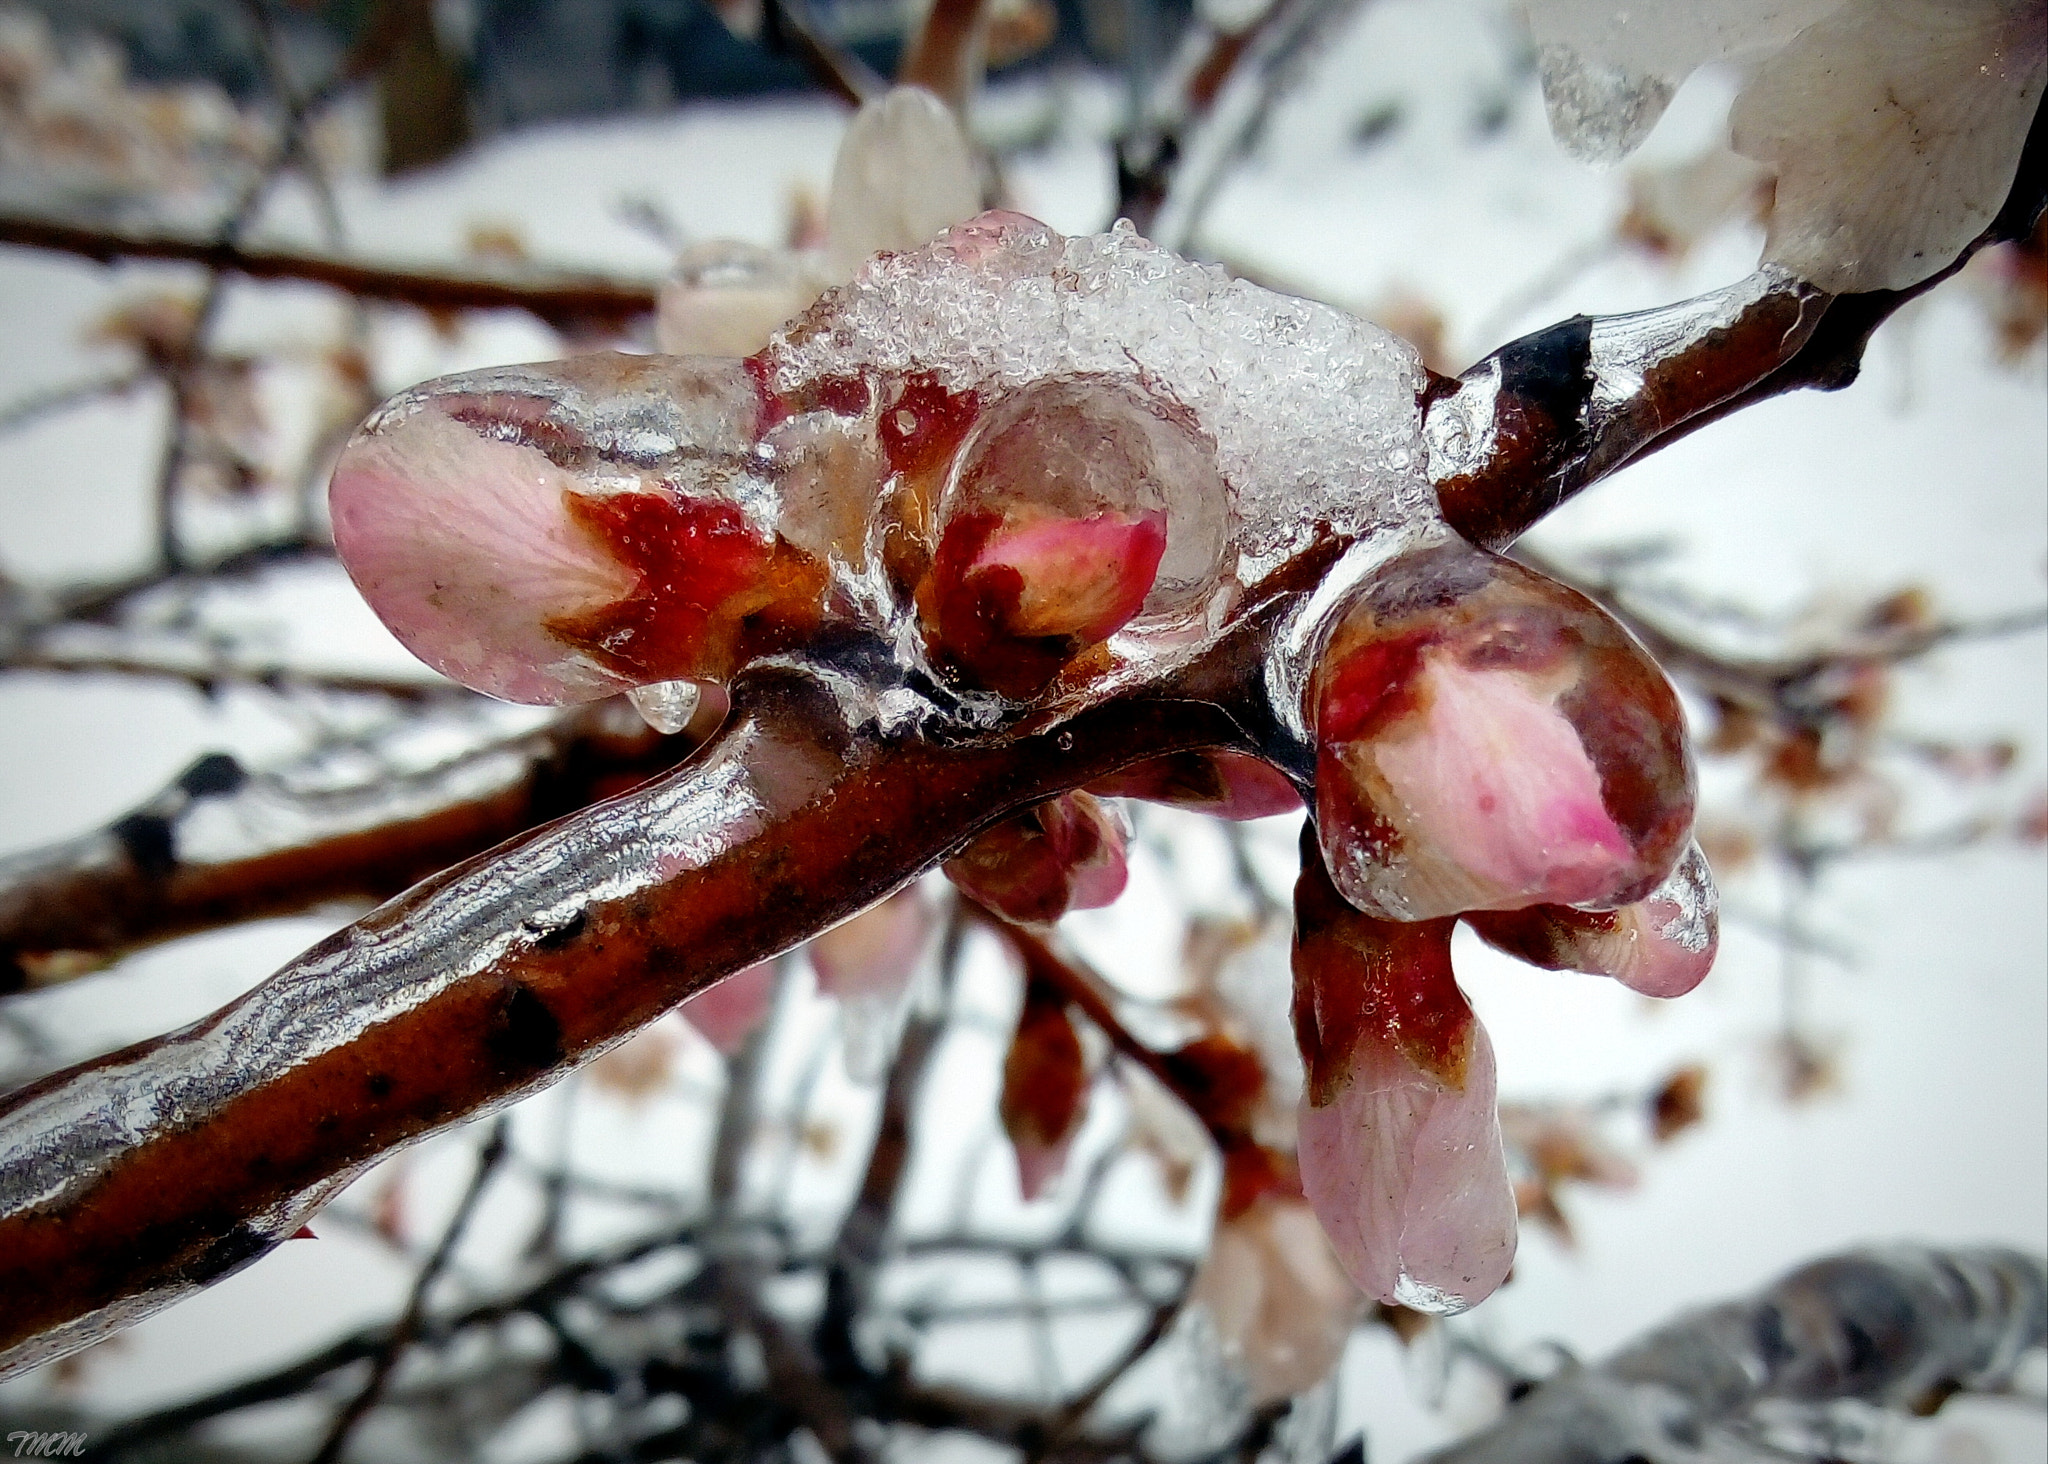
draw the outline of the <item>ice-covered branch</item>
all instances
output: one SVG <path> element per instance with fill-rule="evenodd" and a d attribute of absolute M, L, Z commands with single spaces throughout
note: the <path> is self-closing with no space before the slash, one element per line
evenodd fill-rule
<path fill-rule="evenodd" d="M 2048 123 L 2037 107 L 2008 195 L 1984 232 L 1945 266 L 1906 288 L 1832 296 L 1773 264 L 1728 288 L 1660 309 L 1612 317 L 1577 317 L 1503 346 L 1453 381 L 1434 381 L 1427 417 L 1430 469 L 1448 519 L 1474 542 L 1502 548 L 1570 497 L 1629 462 L 1743 406 L 1799 388 L 1838 389 L 1855 380 L 1869 336 L 1894 312 L 1954 273 L 1983 245 L 2026 237 L 2048 203 Z"/>
<path fill-rule="evenodd" d="M 876 901 L 1000 814 L 1129 761 L 1132 748 L 1225 743 L 1237 733 L 1213 703 L 1126 699 L 1000 747 L 949 747 L 881 733 L 872 703 L 842 702 L 819 680 L 767 669 L 736 684 L 734 717 L 715 742 L 677 774 L 435 878 L 311 950 L 237 1003 L 192 1028 L 52 1077 L 7 1099 L 0 1125 L 0 1282 L 20 1301 L 5 1321 L 10 1369 L 58 1355 L 251 1261 L 303 1222 L 335 1188 L 389 1150 L 544 1084 L 722 976 L 795 944 Z"/>
<path fill-rule="evenodd" d="M 1998 1392 L 2011 1387 L 2020 1360 L 2048 1342 L 2048 1271 L 2040 1258 L 2004 1249 L 1946 1250 L 1902 1247 L 1844 1253 L 1802 1266 L 1755 1297 L 1702 1310 L 1656 1330 L 1595 1367 L 1571 1367 L 1524 1395 L 1503 1420 L 1477 1437 L 1429 1456 L 1433 1464 L 1560 1464 L 1589 1459 L 1636 1459 L 1648 1464 L 1737 1464 L 1760 1457 L 1805 1457 L 1766 1450 L 1772 1405 L 1813 1408 L 1848 1402 L 1926 1414 L 1956 1392 Z"/>
<path fill-rule="evenodd" d="M 568 710 L 539 730 L 495 742 L 422 772 L 400 776 L 381 768 L 358 784 L 310 789 L 301 778 L 249 771 L 225 754 L 201 758 L 152 799 L 96 832 L 0 860 L 0 993 L 63 979 L 140 946 L 241 921 L 297 912 L 334 900 L 380 900 L 520 833 L 673 766 L 695 744 L 687 737 L 661 737 L 619 703 Z"/>

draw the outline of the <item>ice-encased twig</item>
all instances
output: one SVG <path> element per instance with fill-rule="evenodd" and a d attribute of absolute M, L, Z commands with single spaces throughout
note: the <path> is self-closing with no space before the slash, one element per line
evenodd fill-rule
<path fill-rule="evenodd" d="M 703 752 L 670 778 L 592 808 L 437 876 L 320 943 L 236 1003 L 188 1028 L 50 1077 L 0 1102 L 0 1292 L 11 1300 L 0 1326 L 0 1373 L 61 1356 L 251 1262 L 297 1228 L 334 1191 L 386 1153 L 543 1086 L 723 976 L 797 944 L 881 899 L 1004 813 L 1106 774 L 1137 756 L 1191 746 L 1249 745 L 1224 703 L 1256 675 L 1244 662 L 1271 630 L 1255 614 L 1176 686 L 1125 693 L 993 744 L 886 731 L 871 696 L 851 677 L 767 666 L 735 683 L 733 717 Z"/>
<path fill-rule="evenodd" d="M 402 775 L 381 764 L 344 783 L 308 787 L 305 766 L 258 774 L 220 753 L 202 757 L 154 796 L 102 829 L 0 859 L 0 996 L 82 974 L 137 947 L 243 921 L 300 912 L 327 902 L 386 899 L 415 882 L 552 818 L 585 806 L 606 791 L 667 771 L 692 748 L 691 738 L 658 736 L 622 705 L 612 702 L 571 709 L 532 731 L 496 737 L 433 767 Z"/>
<path fill-rule="evenodd" d="M 1487 1432 L 1430 1456 L 1426 1464 L 1562 1464 L 1631 1459 L 1648 1464 L 1746 1464 L 1759 1456 L 1746 1431 L 1760 1404 L 1818 1405 L 1851 1402 L 1925 1413 L 1955 1392 L 1995 1392 L 2009 1388 L 2022 1357 L 2048 1343 L 2048 1263 L 2005 1248 L 1946 1249 L 1902 1246 L 1843 1253 L 1804 1265 L 1752 1298 L 1703 1309 L 1656 1330 L 1598 1366 L 1572 1369 L 1537 1386 Z"/>
<path fill-rule="evenodd" d="M 2010 192 L 1989 226 L 1944 268 L 1906 289 L 1830 295 L 1769 264 L 1736 284 L 1668 307 L 1619 316 L 1580 316 L 1518 339 L 1487 356 L 1454 380 L 1434 379 L 1424 421 L 1431 471 L 1447 519 L 1470 540 L 1500 549 L 1569 498 L 1622 466 L 1744 406 L 1799 388 L 1839 389 L 1855 381 L 1869 337 L 1893 312 L 1958 271 L 1981 247 L 2030 234 L 2048 198 L 2048 109 L 2037 108 Z"/>

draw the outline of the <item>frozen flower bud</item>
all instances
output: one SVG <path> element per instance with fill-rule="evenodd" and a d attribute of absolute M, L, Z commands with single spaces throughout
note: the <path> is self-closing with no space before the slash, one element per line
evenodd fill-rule
<path fill-rule="evenodd" d="M 1546 903 L 1608 909 L 1642 898 L 1673 868 L 1689 837 L 1694 804 L 1693 776 L 1678 699 L 1656 664 L 1628 634 L 1590 600 L 1513 562 L 1458 543 L 1441 544 L 1397 560 L 1363 588 L 1330 634 L 1310 692 L 1318 751 L 1317 806 L 1321 847 L 1338 887 L 1359 910 L 1401 921 Z"/>
<path fill-rule="evenodd" d="M 445 378 L 400 395 L 369 418 L 342 452 L 329 490 L 337 551 L 367 601 L 406 647 L 453 680 L 507 700 L 552 704 L 590 700 L 648 682 L 725 679 L 751 651 L 788 644 L 817 623 L 821 610 L 824 569 L 760 517 L 774 493 L 753 450 L 761 399 L 741 362 L 598 354 L 545 365 L 498 368 Z"/>
<path fill-rule="evenodd" d="M 1085 1056 L 1062 994 L 1048 982 L 1027 978 L 1023 1006 L 1005 1063 L 999 1113 L 1014 1150 L 1021 1193 L 1026 1200 L 1037 1199 L 1064 1169 L 1068 1149 L 1086 1114 L 1088 1083 Z"/>
<path fill-rule="evenodd" d="M 899 86 L 863 105 L 850 124 L 836 156 L 826 219 L 824 251 L 772 250 L 734 241 L 711 241 L 686 249 L 660 293 L 655 335 L 661 351 L 681 355 L 748 356 L 765 347 L 774 331 L 807 309 L 824 289 L 849 280 L 860 263 L 874 253 L 915 249 L 949 226 L 972 217 L 980 207 L 980 182 L 971 149 L 953 114 L 928 91 Z"/>
<path fill-rule="evenodd" d="M 1318 1385 L 1334 1369 L 1362 1309 L 1361 1297 L 1335 1258 L 1311 1208 L 1300 1199 L 1267 1192 L 1240 1213 L 1219 1219 L 1207 1253 L 1187 1295 L 1190 1306 L 1204 1308 L 1225 1358 L 1245 1375 L 1253 1407 L 1294 1397 Z"/>
<path fill-rule="evenodd" d="M 871 254 L 917 248 L 947 228 L 980 212 L 980 181 L 970 145 L 952 111 L 931 92 L 912 86 L 898 86 L 864 104 L 855 116 L 835 158 L 828 208 L 828 260 L 835 279 L 845 280 Z"/>
<path fill-rule="evenodd" d="M 1695 842 L 1666 880 L 1644 898 L 1612 911 L 1584 911 L 1555 906 L 1533 906 L 1522 910 L 1468 913 L 1467 921 L 1484 940 L 1504 952 L 1537 966 L 1610 976 L 1643 995 L 1664 998 L 1685 995 L 1703 980 L 1713 965 L 1718 936 L 1718 895 L 1704 855 Z"/>
<path fill-rule="evenodd" d="M 890 1051 L 905 1014 L 906 994 L 931 926 L 930 914 L 914 885 L 814 939 L 807 948 L 820 992 L 839 1000 L 846 1070 L 857 1082 L 875 1081 L 884 1075 Z"/>
<path fill-rule="evenodd" d="M 1516 1211 L 1496 1113 L 1495 1065 L 1490 1042 L 1453 978 L 1450 962 L 1451 919 L 1395 923 L 1360 914 L 1342 899 L 1309 849 L 1296 895 L 1295 1025 L 1309 1079 L 1300 1114 L 1298 1148 L 1301 1185 L 1347 1273 L 1367 1293 L 1385 1302 L 1437 1314 L 1461 1311 L 1492 1293 L 1507 1276 L 1516 1248 Z"/>
<path fill-rule="evenodd" d="M 1189 416 L 1125 381 L 1068 377 L 1033 384 L 989 402 L 961 448 L 939 507 L 938 540 L 930 575 L 917 594 L 934 653 L 984 685 L 1014 696 L 1032 696 L 1083 650 L 1106 640 L 1141 614 L 1188 610 L 1216 581 L 1223 553 L 1223 489 L 1209 445 Z"/>
<path fill-rule="evenodd" d="M 1712 4 L 1620 5 L 1611 0 L 1531 0 L 1528 9 L 1553 130 L 1569 151 L 1608 162 L 1626 155 L 1645 138 L 1679 84 L 1701 63 L 1732 59 L 1754 68 L 1729 115 L 1735 150 L 1777 170 L 1775 198 L 1765 257 L 1832 293 L 1906 288 L 1945 267 L 1993 218 L 2011 187 L 2048 70 L 2048 14 L 2040 0 L 1725 0 Z"/>
<path fill-rule="evenodd" d="M 1129 797 L 1168 804 L 1231 820 L 1248 820 L 1293 812 L 1303 807 L 1300 795 L 1285 775 L 1259 757 L 1230 751 L 1188 751 L 1150 759 L 1122 770 L 1089 786 L 1089 791 L 1103 797 Z"/>
<path fill-rule="evenodd" d="M 912 973 L 930 928 L 930 916 L 915 886 L 905 889 L 815 938 L 807 948 L 822 993 L 843 998 L 900 994 Z"/>
<path fill-rule="evenodd" d="M 1737 151 L 1776 168 L 1778 184 L 1764 257 L 1830 292 L 1904 289 L 1943 268 L 1989 225 L 2010 191 L 2048 73 L 2048 8 L 2038 0 L 1858 0 L 1821 19 L 1760 65 L 1730 112 L 1730 136 Z"/>
<path fill-rule="evenodd" d="M 943 866 L 946 874 L 962 891 L 1007 918 L 1027 924 L 1050 924 L 1069 910 L 1097 908 L 1111 904 L 1123 891 L 1128 875 L 1125 857 L 1126 829 L 1115 809 L 1084 793 L 1071 793 L 1036 805 L 985 830 Z"/>
<path fill-rule="evenodd" d="M 732 1056 L 766 1019 L 773 1004 L 776 978 L 776 964 L 770 960 L 742 969 L 683 1001 L 680 1014 L 723 1055 Z"/>
<path fill-rule="evenodd" d="M 655 331 L 658 347 L 667 354 L 743 357 L 762 349 L 776 329 L 808 307 L 827 283 L 815 257 L 719 239 L 687 248 L 659 293 Z"/>

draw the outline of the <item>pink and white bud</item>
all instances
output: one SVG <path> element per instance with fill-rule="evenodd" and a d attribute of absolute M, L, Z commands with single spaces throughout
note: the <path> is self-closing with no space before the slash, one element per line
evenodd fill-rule
<path fill-rule="evenodd" d="M 1609 912 L 1584 911 L 1554 906 L 1533 906 L 1519 911 L 1473 912 L 1465 918 L 1485 941 L 1508 954 L 1546 969 L 1566 969 L 1609 976 L 1643 995 L 1661 998 L 1681 996 L 1695 988 L 1711 970 L 1718 943 L 1718 896 L 1705 856 L 1695 842 L 1668 878 L 1643 899 Z"/>
<path fill-rule="evenodd" d="M 775 1000 L 776 966 L 771 960 L 741 969 L 684 1001 L 679 1008 L 685 1019 L 723 1055 L 732 1056 L 765 1021 Z"/>
<path fill-rule="evenodd" d="M 1216 584 L 1223 553 L 1225 491 L 1214 462 L 1214 449 L 1186 413 L 1123 382 L 1078 376 L 1035 382 L 986 406 L 961 445 L 939 504 L 937 546 L 917 597 L 934 657 L 983 686 L 1020 698 L 1036 695 L 1067 663 L 1142 616 L 1188 611 Z"/>
<path fill-rule="evenodd" d="M 1105 907 L 1120 896 L 1128 880 L 1125 847 L 1128 833 L 1116 809 L 1085 793 L 1072 793 L 1041 803 L 984 831 L 944 866 L 944 873 L 964 892 L 1004 917 L 1027 924 L 1049 924 L 1070 910 Z"/>
<path fill-rule="evenodd" d="M 1694 803 L 1693 774 L 1678 700 L 1659 668 L 1621 627 L 1588 599 L 1517 564 L 1458 544 L 1440 545 L 1398 561 L 1365 587 L 1329 637 L 1312 692 L 1318 759 L 1318 824 L 1324 857 L 1345 897 L 1365 912 L 1404 921 L 1546 903 L 1608 909 L 1641 898 L 1669 873 L 1689 837 Z"/>
<path fill-rule="evenodd" d="M 1498 1123 L 1494 1058 L 1489 1040 L 1452 977 L 1449 951 L 1453 921 L 1389 922 L 1361 914 L 1342 901 L 1309 850 L 1297 895 L 1295 1021 L 1309 1079 L 1299 1118 L 1298 1153 L 1302 1188 L 1348 1274 L 1365 1292 L 1383 1301 L 1435 1314 L 1461 1311 L 1490 1295 L 1509 1274 L 1516 1247 L 1516 1210 Z"/>
<path fill-rule="evenodd" d="M 759 415 L 759 396 L 742 363 L 600 354 L 545 365 L 498 368 L 439 380 L 395 398 L 360 427 L 337 463 L 330 489 L 334 536 L 341 559 L 374 611 L 413 654 L 464 685 L 509 700 L 555 704 L 596 699 L 639 684 L 723 680 L 749 650 L 799 637 L 820 615 L 825 573 L 815 560 L 754 520 L 734 486 L 731 464 L 750 453 Z"/>
<path fill-rule="evenodd" d="M 812 940 L 807 949 L 821 992 L 838 998 L 899 995 L 908 983 L 931 928 L 931 915 L 914 884 Z"/>
<path fill-rule="evenodd" d="M 1253 1407 L 1294 1397 L 1318 1385 L 1335 1367 L 1362 1309 L 1362 1299 L 1338 1262 L 1311 1208 L 1301 1200 L 1268 1192 L 1239 1214 L 1219 1219 L 1208 1252 L 1190 1288 L 1188 1305 L 1205 1310 L 1224 1356 L 1245 1374 Z"/>

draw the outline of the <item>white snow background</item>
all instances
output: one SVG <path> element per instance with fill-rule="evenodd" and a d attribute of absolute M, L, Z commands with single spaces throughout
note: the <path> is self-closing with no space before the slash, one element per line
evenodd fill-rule
<path fill-rule="evenodd" d="M 1685 1000 L 1652 1005 L 1608 981 L 1531 971 L 1461 942 L 1461 972 L 1496 1042 L 1504 1097 L 1588 1097 L 1645 1087 L 1685 1060 L 1712 1064 L 1708 1122 L 1650 1157 L 1633 1193 L 1571 1192 L 1577 1250 L 1527 1226 L 1514 1280 L 1461 1325 L 1517 1356 L 1549 1340 L 1591 1357 L 1686 1306 L 1746 1292 L 1813 1254 L 1890 1237 L 2048 1249 L 2048 872 L 2040 851 L 2000 846 L 1926 860 L 1866 860 L 1829 878 L 1815 920 L 1856 959 L 1812 967 L 1809 1024 L 1840 1043 L 1840 1089 L 1796 1105 L 1780 1096 L 1769 1064 L 1782 954 L 1752 919 L 1729 918 L 1715 974 Z M 1321 55 L 1221 191 L 1198 234 L 1199 251 L 1357 308 L 1406 290 L 1441 308 L 1463 359 L 1565 315 L 1658 305 L 1739 277 L 1755 261 L 1756 234 L 1731 227 L 1674 268 L 1618 252 L 1510 320 L 1500 310 L 1571 252 L 1608 235 L 1623 203 L 1620 177 L 1575 166 L 1549 142 L 1535 88 L 1490 6 L 1381 0 Z M 1916 582 L 1959 617 L 2039 604 L 2048 590 L 2048 433 L 2042 357 L 1999 365 L 1983 309 L 1955 282 L 1881 331 L 1855 388 L 1774 400 L 1696 434 L 1587 493 L 1539 531 L 1554 550 L 1668 536 L 1689 583 L 1768 611 Z M 547 262 L 657 273 L 665 252 L 617 208 L 628 194 L 653 199 L 694 236 L 778 241 L 792 186 L 822 192 L 845 113 L 827 102 L 774 101 L 538 130 L 497 140 L 440 172 L 392 185 L 345 179 L 340 194 L 352 249 L 373 258 L 454 260 L 470 223 L 506 222 Z M 0 853 L 104 823 L 146 796 L 200 752 L 227 748 L 260 765 L 300 732 L 264 698 L 104 679 L 10 676 L 0 683 Z M 130 1412 L 279 1363 L 401 1306 L 412 1266 L 354 1230 L 316 1221 L 320 1242 L 293 1244 L 88 1356 L 81 1388 Z M 163 401 L 138 394 L 0 436 L 0 567 L 22 578 L 113 572 L 142 561 Z M 212 1010 L 331 927 L 337 917 L 278 921 L 173 945 L 28 1000 L 24 1008 L 84 1052 L 144 1037 Z M 118 299 L 192 277 L 0 249 L 0 403 L 107 368 L 79 327 Z M 1100 134 L 1116 100 L 1104 83 L 1074 77 L 992 90 L 979 113 L 984 132 L 1041 136 L 1006 172 L 1017 206 L 1071 232 L 1106 224 L 1112 168 Z M 671 1092 L 635 1109 L 584 1084 L 566 1121 L 561 1090 L 527 1104 L 517 1141 L 545 1155 L 566 1132 L 583 1170 L 662 1183 L 693 1172 L 718 1063 L 691 1044 Z M 2042 782 L 2048 662 L 2040 635 L 1951 649 L 1900 676 L 1899 725 L 1932 735 L 2017 737 L 2025 787 Z M 1463 1371 L 1433 1412 L 1430 1367 L 1375 1330 L 1355 1340 L 1340 1376 L 1340 1431 L 1364 1424 L 1375 1461 L 1398 1461 L 1471 1425 L 1492 1401 Z M 986 1146 L 1012 994 L 986 951 L 969 984 L 988 1021 L 952 1045 L 935 1077 L 956 1100 L 928 1110 L 911 1215 L 943 1216 L 957 1157 Z M 1124 904 L 1073 924 L 1101 965 L 1150 991 L 1167 982 L 1180 934 L 1151 920 L 1215 855 L 1195 821 L 1164 815 L 1145 826 L 1181 839 L 1174 870 L 1141 847 Z M 451 341 L 397 310 L 376 317 L 380 387 L 472 366 L 558 354 L 554 338 L 522 315 L 477 318 Z M 285 653 L 321 664 L 401 668 L 406 660 L 335 576 L 288 575 L 272 603 L 294 618 Z M 2048 1422 L 2024 1404 L 1958 1407 L 1913 1438 L 1914 1459 L 2048 1461 Z M 254 344 L 326 337 L 335 303 L 317 289 L 233 286 L 225 338 Z M 404 1155 L 414 1237 L 425 1243 L 466 1181 L 474 1134 L 455 1134 Z M 1726 77 L 1699 75 L 1682 92 L 1644 156 L 1680 157 L 1713 136 L 1732 92 Z M 1136 1163 L 1119 1179 L 1131 1224 L 1200 1235 L 1213 1188 L 1174 1213 Z M 462 1249 L 461 1275 L 485 1279 L 508 1260 L 533 1212 L 508 1203 Z M 1069 1387 L 1122 1344 L 1121 1323 L 1062 1330 L 1058 1364 Z M 1005 1156 L 982 1155 L 975 1213 L 1029 1230 Z M 1002 1338 L 958 1335 L 946 1356 L 1030 1387 L 1029 1360 Z M 263 222 L 264 237 L 313 242 L 305 197 L 287 188 Z M 823 1206 L 846 1180 L 847 1145 L 807 1166 L 803 1191 Z M 558 1404 L 542 1398 L 503 1459 L 571 1427 Z M 1730 910 L 1769 917 L 1784 897 L 1767 879 L 1729 881 Z M 838 1074 L 817 1107 L 872 1123 L 872 1093 Z M 1394 102 L 1402 120 L 1369 148 L 1352 141 L 1358 122 Z M 1292 856 L 1291 827 L 1258 830 L 1278 872 Z M 631 1222 L 587 1216 L 575 1238 L 594 1243 Z M 58 1386 L 48 1370 L 5 1386 L 17 1397 Z M 1088 1135 L 1107 1138 L 1115 1105 L 1100 1102 Z M 273 1411 L 235 1428 L 304 1426 Z M 1505 106 L 1506 124 L 1482 135 L 1479 116 Z M 831 1014 L 801 990 L 812 1025 Z"/>

